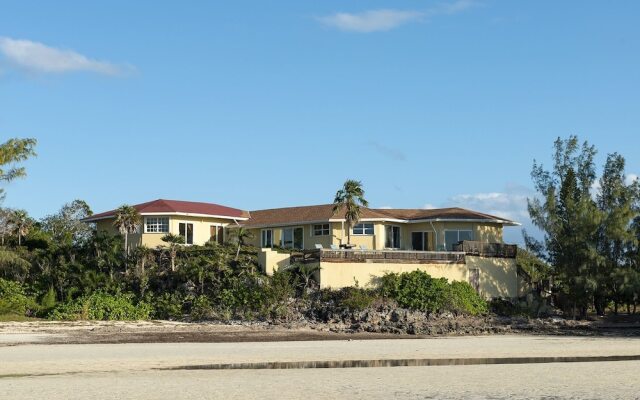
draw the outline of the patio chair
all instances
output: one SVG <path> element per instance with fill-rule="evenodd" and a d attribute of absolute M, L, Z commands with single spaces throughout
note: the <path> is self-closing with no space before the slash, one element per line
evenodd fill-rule
<path fill-rule="evenodd" d="M 338 245 L 332 244 L 330 246 L 331 251 L 332 250 L 337 250 L 339 249 Z"/>
<path fill-rule="evenodd" d="M 368 250 L 368 247 L 365 245 L 361 245 L 359 246 L 360 250 Z"/>
<path fill-rule="evenodd" d="M 323 245 L 321 244 L 315 244 L 315 249 L 323 249 Z"/>

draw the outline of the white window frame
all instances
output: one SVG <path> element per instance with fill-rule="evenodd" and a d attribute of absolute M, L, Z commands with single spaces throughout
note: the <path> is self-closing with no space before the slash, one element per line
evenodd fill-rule
<path fill-rule="evenodd" d="M 170 219 L 171 218 L 167 217 L 157 216 L 159 217 L 144 217 L 144 233 L 155 234 L 168 234 L 170 231 Z M 159 229 L 156 231 L 150 231 L 148 230 L 148 226 L 149 220 L 155 220 L 157 221 L 153 224 Z M 166 220 L 166 231 L 160 230 L 160 226 L 164 225 L 160 223 L 160 220 Z"/>
<path fill-rule="evenodd" d="M 312 235 L 315 237 L 326 236 L 330 236 L 331 232 L 331 227 L 330 223 L 324 223 L 320 224 L 313 224 L 312 227 Z M 320 230 L 320 234 L 317 234 L 316 227 L 320 227 L 319 232 Z M 326 230 L 326 234 L 324 229 L 325 225 L 327 227 Z"/>
<path fill-rule="evenodd" d="M 443 236 L 444 242 L 444 246 L 447 251 L 453 251 L 448 249 L 449 245 L 450 244 L 446 242 L 447 232 L 457 232 L 457 240 L 453 243 L 451 243 L 451 247 L 452 246 L 460 241 L 460 232 L 469 232 L 472 234 L 470 235 L 471 239 L 469 240 L 474 240 L 474 233 L 473 229 L 445 229 L 444 232 L 444 238 Z"/>
<path fill-rule="evenodd" d="M 375 233 L 375 224 L 368 222 L 361 222 L 359 223 L 354 225 L 351 229 L 351 231 L 352 235 L 357 236 L 373 236 Z M 362 231 L 362 233 L 357 233 L 356 234 L 355 229 L 358 225 L 362 225 L 363 226 Z M 371 233 L 366 233 L 367 230 L 366 225 L 371 225 Z"/>
<path fill-rule="evenodd" d="M 281 228 L 281 234 L 280 247 L 289 249 L 289 248 L 284 246 L 284 231 L 288 229 L 292 229 L 292 246 L 290 249 L 298 249 L 294 247 L 293 246 L 294 244 L 295 246 L 295 229 L 299 229 L 298 228 L 302 229 L 302 244 L 300 250 L 304 249 L 304 227 L 302 226 L 288 226 L 290 227 L 285 227 Z"/>
<path fill-rule="evenodd" d="M 430 230 L 419 230 L 415 231 L 411 231 L 410 234 L 410 242 L 412 250 L 417 251 L 430 251 L 428 250 L 416 250 L 413 246 L 413 234 L 416 233 L 421 233 L 422 235 L 422 243 L 424 248 L 427 249 L 429 248 L 429 239 L 427 234 L 431 234 L 434 238 L 435 236 L 434 231 Z"/>
<path fill-rule="evenodd" d="M 180 235 L 179 227 L 180 223 L 184 223 L 185 225 L 185 234 L 184 239 L 185 241 L 184 245 L 186 246 L 190 246 L 195 244 L 196 232 L 195 234 L 196 228 L 196 224 L 192 221 L 177 221 L 177 233 L 179 237 Z M 187 225 L 189 224 L 193 225 L 192 236 L 193 234 L 193 243 L 187 243 L 187 234 L 186 236 L 187 229 L 186 225 Z"/>
<path fill-rule="evenodd" d="M 260 244 L 261 248 L 273 248 L 274 242 L 274 238 L 273 229 L 262 229 L 261 232 Z M 266 232 L 270 232 L 270 246 L 265 246 L 264 241 L 264 236 Z"/>
<path fill-rule="evenodd" d="M 222 243 L 224 243 L 226 238 L 226 233 L 225 225 L 224 225 L 220 223 L 210 223 L 210 228 L 213 227 L 217 228 L 216 229 L 216 244 L 218 239 L 217 237 L 219 228 L 222 227 Z M 194 229 L 195 231 L 195 227 L 194 225 Z M 211 239 L 211 234 L 210 237 Z"/>
<path fill-rule="evenodd" d="M 384 225 L 385 227 L 385 248 L 392 249 L 399 249 L 401 248 L 402 240 L 402 231 L 400 226 L 398 225 Z M 392 236 L 393 238 L 393 229 L 398 229 L 398 242 L 400 243 L 395 243 L 396 246 L 392 247 L 388 247 L 386 246 L 387 242 L 387 227 L 391 227 Z"/>

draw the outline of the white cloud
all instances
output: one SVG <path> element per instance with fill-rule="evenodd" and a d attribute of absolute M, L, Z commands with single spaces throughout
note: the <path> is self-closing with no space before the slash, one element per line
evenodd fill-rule
<path fill-rule="evenodd" d="M 420 208 L 425 209 L 434 209 L 439 208 L 434 205 L 430 203 L 427 203 L 425 204 Z"/>
<path fill-rule="evenodd" d="M 631 174 L 627 174 L 625 178 L 625 182 L 627 185 L 631 185 L 634 181 L 638 181 L 640 177 L 636 174 L 630 173 Z"/>
<path fill-rule="evenodd" d="M 318 20 L 326 25 L 340 29 L 340 30 L 364 33 L 379 31 L 387 31 L 409 22 L 418 20 L 423 17 L 423 13 L 415 11 L 405 11 L 397 10 L 383 9 L 381 10 L 371 10 L 356 14 L 346 13 L 338 13 L 328 16 L 318 18 Z"/>
<path fill-rule="evenodd" d="M 71 50 L 60 49 L 48 46 L 41 43 L 22 39 L 14 39 L 6 37 L 0 37 L 0 52 L 6 59 L 11 64 L 17 67 L 30 72 L 49 73 L 60 73 L 84 71 L 97 73 L 107 75 L 120 75 L 129 72 L 133 69 L 131 66 L 123 66 L 101 61 L 94 60 Z"/>
<path fill-rule="evenodd" d="M 349 13 L 341 12 L 318 18 L 321 23 L 339 30 L 366 33 L 381 31 L 388 31 L 411 22 L 416 22 L 431 17 L 439 15 L 449 15 L 458 13 L 466 10 L 475 5 L 475 2 L 471 0 L 459 0 L 452 3 L 443 4 L 424 10 L 400 10 L 388 9 L 370 10 L 359 13 Z"/>
<path fill-rule="evenodd" d="M 521 223 L 523 227 L 507 227 L 504 232 L 504 240 L 509 243 L 514 243 L 523 244 L 523 238 L 521 232 L 523 228 L 530 234 L 534 235 L 534 237 L 541 238 L 542 234 L 531 222 L 528 212 L 527 205 L 527 198 L 534 198 L 536 194 L 532 189 L 518 185 L 508 184 L 502 192 L 484 192 L 469 194 L 461 194 L 453 196 L 449 200 L 448 206 L 456 206 L 470 209 L 505 218 Z"/>

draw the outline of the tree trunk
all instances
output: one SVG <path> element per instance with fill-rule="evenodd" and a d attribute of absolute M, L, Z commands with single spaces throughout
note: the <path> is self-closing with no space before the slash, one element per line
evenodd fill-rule
<path fill-rule="evenodd" d="M 18 245 L 21 246 L 21 235 L 22 234 L 18 233 Z"/>

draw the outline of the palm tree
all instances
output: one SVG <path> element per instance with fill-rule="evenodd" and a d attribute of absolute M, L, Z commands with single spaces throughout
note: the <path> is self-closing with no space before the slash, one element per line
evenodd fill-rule
<path fill-rule="evenodd" d="M 26 236 L 29 232 L 33 224 L 33 220 L 29 217 L 26 211 L 22 210 L 16 210 L 11 213 L 10 222 L 13 227 L 13 229 L 18 238 L 18 246 L 20 246 L 22 237 Z"/>
<path fill-rule="evenodd" d="M 171 268 L 172 272 L 175 272 L 175 262 L 177 255 L 178 250 L 181 245 L 185 243 L 185 240 L 183 236 L 173 234 L 169 233 L 170 234 L 164 235 L 161 239 L 162 241 L 168 244 L 169 249 L 169 253 Z"/>
<path fill-rule="evenodd" d="M 235 229 L 231 230 L 230 235 L 237 243 L 237 249 L 235 259 L 236 262 L 238 260 L 241 247 L 245 245 L 245 240 L 253 237 L 253 234 L 244 227 L 238 227 Z"/>
<path fill-rule="evenodd" d="M 137 233 L 139 225 L 141 222 L 141 218 L 139 212 L 134 207 L 127 205 L 123 205 L 116 210 L 114 225 L 125 238 L 125 255 L 128 259 L 129 252 L 128 241 L 128 235 L 130 234 Z"/>
<path fill-rule="evenodd" d="M 363 190 L 361 181 L 351 180 L 347 180 L 341 189 L 337 191 L 333 204 L 334 204 L 333 211 L 335 213 L 343 209 L 345 210 L 345 218 L 347 225 L 347 234 L 348 238 L 347 243 L 350 244 L 350 234 L 351 228 L 360 220 L 361 211 L 360 207 L 368 207 L 368 203 L 364 197 L 364 190 Z"/>

